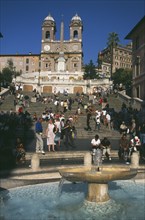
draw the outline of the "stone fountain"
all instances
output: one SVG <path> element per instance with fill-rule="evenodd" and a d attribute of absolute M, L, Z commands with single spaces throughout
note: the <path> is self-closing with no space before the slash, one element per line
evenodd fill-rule
<path fill-rule="evenodd" d="M 137 172 L 137 169 L 134 169 L 127 166 L 117 167 L 119 166 L 109 167 L 105 166 L 100 169 L 96 168 L 96 166 L 82 166 L 84 167 L 70 168 L 66 168 L 59 170 L 60 175 L 65 179 L 72 182 L 87 182 L 88 184 L 88 191 L 86 199 L 87 200 L 91 202 L 97 202 L 95 203 L 105 202 L 109 200 L 110 198 L 108 192 L 108 183 L 109 181 L 120 180 L 125 180 L 130 179 L 136 176 Z"/>

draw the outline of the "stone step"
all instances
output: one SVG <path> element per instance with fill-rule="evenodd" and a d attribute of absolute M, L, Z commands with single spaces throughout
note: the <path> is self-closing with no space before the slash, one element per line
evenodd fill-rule
<path fill-rule="evenodd" d="M 85 155 L 90 151 L 63 151 L 59 152 L 59 151 L 57 152 L 45 152 L 45 155 L 44 155 L 40 153 L 37 153 L 33 152 L 35 153 L 30 152 L 32 153 L 27 152 L 26 155 L 26 161 L 30 161 L 31 160 L 33 155 L 36 154 L 37 154 L 40 160 L 51 160 L 58 159 L 63 160 L 72 159 L 74 158 L 75 160 L 80 159 L 84 159 Z M 116 150 L 112 150 L 111 153 L 111 157 L 114 158 L 118 158 L 119 161 L 118 155 L 118 151 Z"/>

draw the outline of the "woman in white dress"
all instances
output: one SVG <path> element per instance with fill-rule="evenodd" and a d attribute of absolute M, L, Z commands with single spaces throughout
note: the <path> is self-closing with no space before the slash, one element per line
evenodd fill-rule
<path fill-rule="evenodd" d="M 48 126 L 46 130 L 47 142 L 48 150 L 50 153 L 51 149 L 51 145 L 52 147 L 52 151 L 55 151 L 54 147 L 55 145 L 54 139 L 55 135 L 55 126 L 52 119 L 51 118 L 48 122 Z"/>

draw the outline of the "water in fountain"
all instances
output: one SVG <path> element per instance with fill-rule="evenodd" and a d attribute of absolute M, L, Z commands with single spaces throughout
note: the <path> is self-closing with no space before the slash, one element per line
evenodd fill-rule
<path fill-rule="evenodd" d="M 62 177 L 59 182 L 58 189 L 58 195 L 61 196 L 62 191 L 62 187 L 65 181 L 65 178 Z"/>
<path fill-rule="evenodd" d="M 140 181 L 124 180 L 123 181 L 113 181 L 109 183 L 109 194 L 112 199 L 104 203 L 100 204 L 89 202 L 85 200 L 85 196 L 87 189 L 87 183 L 80 183 L 74 184 L 67 181 L 61 182 L 62 192 L 60 197 L 58 197 L 58 189 L 59 183 L 55 183 L 37 184 L 39 185 L 21 187 L 12 189 L 6 192 L 6 198 L 1 206 L 0 211 L 0 219 L 11 220 L 35 220 L 44 220 L 48 219 L 55 220 L 53 219 L 66 220 L 82 220 L 80 219 L 88 220 L 96 219 L 107 220 L 109 219 L 114 220 L 121 220 L 119 219 L 128 220 L 135 219 L 144 220 L 145 218 L 144 208 L 145 194 L 145 186 L 144 181 Z"/>

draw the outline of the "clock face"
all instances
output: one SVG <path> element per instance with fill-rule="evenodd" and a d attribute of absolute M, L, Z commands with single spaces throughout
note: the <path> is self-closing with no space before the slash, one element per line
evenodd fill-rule
<path fill-rule="evenodd" d="M 49 51 L 50 50 L 50 46 L 49 45 L 45 45 L 44 48 L 45 51 Z"/>

